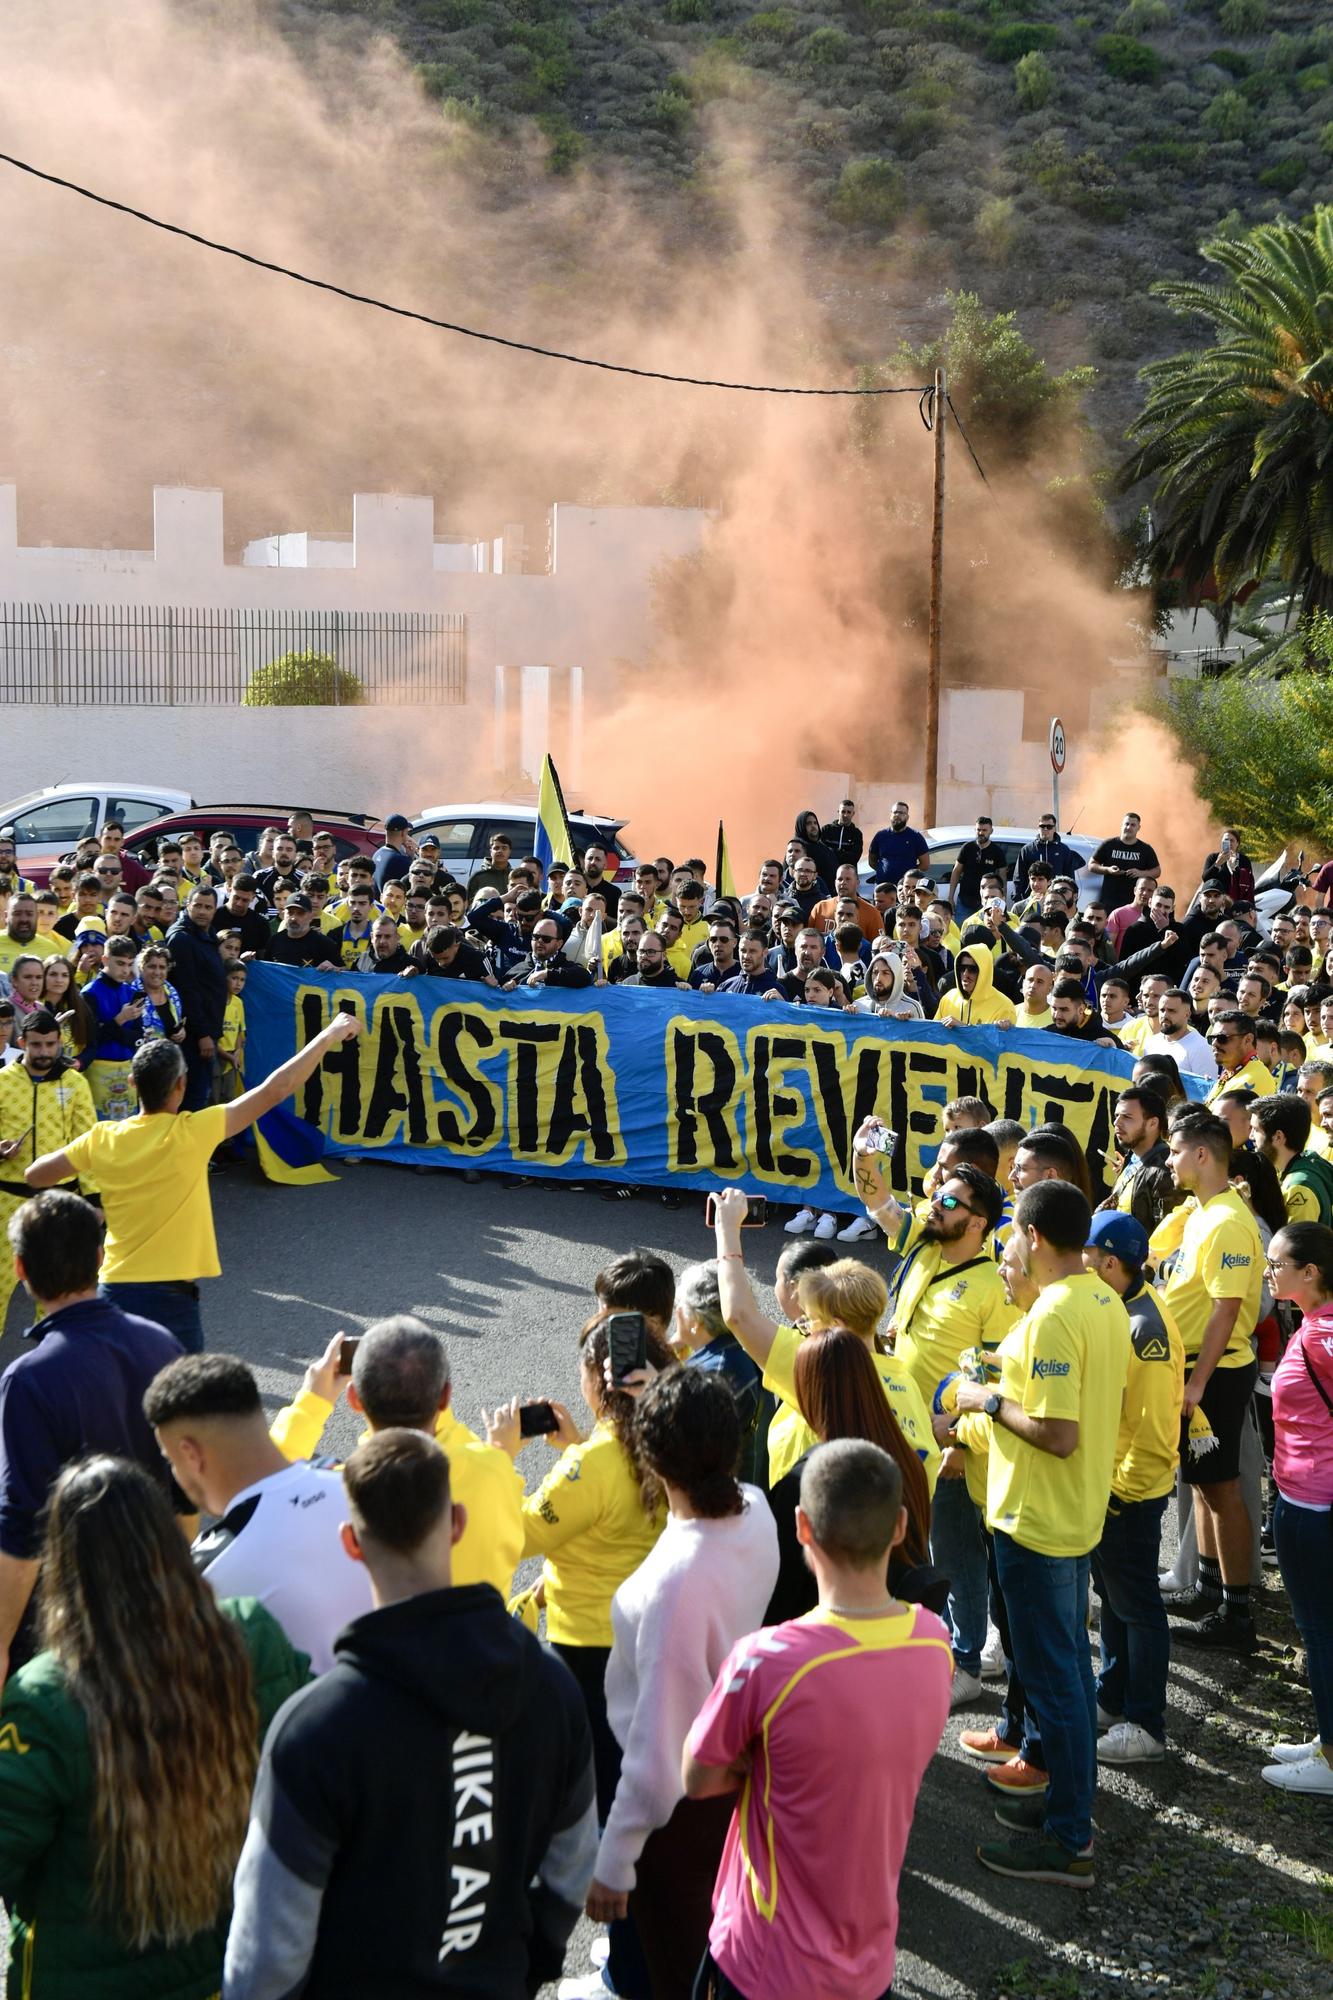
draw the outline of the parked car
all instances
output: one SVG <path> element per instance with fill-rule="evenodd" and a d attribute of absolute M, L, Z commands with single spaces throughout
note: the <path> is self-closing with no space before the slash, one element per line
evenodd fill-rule
<path fill-rule="evenodd" d="M 440 840 L 440 862 L 462 883 L 488 866 L 488 843 L 494 833 L 508 834 L 515 859 L 535 852 L 537 805 L 504 800 L 438 805 L 422 810 L 413 825 L 414 836 L 429 832 Z M 597 842 L 606 847 L 608 877 L 632 873 L 634 858 L 620 837 L 625 821 L 610 816 L 571 810 L 568 817 L 575 851 Z"/>
<path fill-rule="evenodd" d="M 141 827 L 126 842 L 126 851 L 147 865 L 156 859 L 160 840 L 189 830 L 198 833 L 206 846 L 213 831 L 225 831 L 246 853 L 254 849 L 264 827 L 274 825 L 284 828 L 293 808 L 290 804 L 221 803 L 198 805 L 187 811 L 174 811 Z M 357 854 L 371 854 L 384 842 L 383 822 L 373 816 L 309 807 L 317 831 L 329 831 L 333 836 L 338 860 Z"/>
<path fill-rule="evenodd" d="M 0 827 L 13 826 L 19 872 L 44 887 L 51 869 L 83 839 L 97 833 L 109 818 L 122 820 L 128 832 L 166 814 L 187 812 L 195 803 L 189 793 L 148 782 L 114 784 L 99 780 L 40 788 L 0 806 Z"/>
<path fill-rule="evenodd" d="M 932 827 L 927 835 L 931 877 L 943 892 L 963 846 L 975 838 L 975 823 Z M 996 858 L 1008 869 L 1011 902 L 1013 869 L 1022 848 L 1038 837 L 1036 827 L 997 826 L 993 827 L 993 843 L 999 851 Z M 1065 833 L 1062 837 L 1067 845 L 1082 856 L 1086 867 L 1102 838 Z M 1081 873 L 1079 879 L 1080 902 L 1092 900 L 1100 889 L 1100 873 L 1088 876 Z M 873 870 L 862 866 L 862 878 L 874 882 Z"/>

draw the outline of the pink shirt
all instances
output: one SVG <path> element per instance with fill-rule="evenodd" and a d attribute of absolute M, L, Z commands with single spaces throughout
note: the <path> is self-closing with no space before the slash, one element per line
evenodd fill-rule
<path fill-rule="evenodd" d="M 894 1975 L 899 1880 L 920 1782 L 948 1718 L 952 1661 L 946 1630 L 932 1612 L 909 1604 L 884 1619 L 846 1618 L 825 1610 L 745 1637 L 732 1649 L 689 1735 L 689 1747 L 698 1761 L 726 1766 L 749 1750 L 751 1770 L 732 1820 L 715 1888 L 710 1947 L 717 1964 L 750 2000 L 862 2000 L 886 1991 Z"/>
<path fill-rule="evenodd" d="M 1307 1356 L 1324 1391 L 1333 1401 L 1333 1307 L 1333 1303 L 1306 1317 L 1289 1342 L 1272 1379 L 1275 1444 L 1272 1475 L 1281 1494 L 1290 1502 L 1321 1509 L 1333 1506 L 1333 1418 L 1311 1379 L 1303 1356 Z"/>

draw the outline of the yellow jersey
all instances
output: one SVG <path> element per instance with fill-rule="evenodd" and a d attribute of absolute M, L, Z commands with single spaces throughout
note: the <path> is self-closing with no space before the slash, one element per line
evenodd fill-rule
<path fill-rule="evenodd" d="M 102 1195 L 107 1231 L 102 1278 L 106 1283 L 187 1282 L 220 1274 L 208 1181 L 208 1160 L 225 1136 L 227 1107 L 218 1104 L 197 1112 L 139 1114 L 124 1120 L 99 1123 L 62 1148 L 82 1179 L 90 1179 Z"/>
<path fill-rule="evenodd" d="M 0 972 L 9 974 L 17 960 L 23 957 L 32 957 L 43 959 L 58 955 L 64 955 L 69 949 L 69 942 L 61 936 L 38 933 L 24 944 L 11 939 L 6 931 L 0 931 Z"/>
<path fill-rule="evenodd" d="M 625 1449 L 609 1425 L 599 1421 L 587 1441 L 568 1447 L 537 1489 L 523 1500 L 524 1556 L 543 1555 L 548 1639 L 555 1643 L 609 1648 L 613 1639 L 610 1610 L 613 1593 L 653 1549 L 664 1525 L 665 1511 L 645 1512 L 638 1482 Z"/>
<path fill-rule="evenodd" d="M 763 1378 L 764 1386 L 779 1398 L 780 1407 L 770 1423 L 768 1437 L 770 1486 L 774 1486 L 819 1439 L 798 1407 L 794 1368 L 802 1337 L 793 1327 L 778 1327 Z M 906 1439 L 921 1459 L 932 1495 L 938 1478 L 941 1451 L 932 1431 L 928 1404 L 905 1365 L 894 1355 L 871 1352 L 888 1404 Z"/>
<path fill-rule="evenodd" d="M 1205 1102 L 1211 1104 L 1226 1091 L 1244 1088 L 1252 1089 L 1258 1097 L 1277 1093 L 1277 1083 L 1270 1069 L 1256 1057 L 1238 1069 L 1225 1075 L 1220 1075 L 1208 1093 Z"/>
<path fill-rule="evenodd" d="M 1130 1349 L 1130 1325 L 1120 1297 L 1093 1274 L 1082 1272 L 1044 1288 L 1025 1316 L 1000 1344 L 1000 1394 L 1032 1417 L 1071 1420 L 1078 1424 L 1078 1443 L 1066 1459 L 1036 1448 L 997 1421 L 991 1424 L 986 1513 L 988 1525 L 1029 1549 L 1058 1558 L 1086 1555 L 1100 1539 L 1106 1512 L 1121 1421 Z"/>
<path fill-rule="evenodd" d="M 987 1250 L 959 1266 L 944 1262 L 941 1245 L 921 1242 L 923 1224 L 914 1221 L 903 1244 L 904 1266 L 896 1287 L 891 1323 L 895 1336 L 895 1357 L 907 1368 L 929 1410 L 940 1381 L 958 1369 L 960 1355 L 970 1347 L 995 1347 L 1018 1319 L 1017 1310 L 1008 1302 L 999 1268 Z"/>
<path fill-rule="evenodd" d="M 434 1434 L 450 1463 L 451 1499 L 466 1509 L 466 1526 L 452 1553 L 451 1573 L 454 1586 L 487 1582 L 508 1599 L 524 1539 L 521 1509 L 523 1480 L 505 1452 L 484 1443 L 446 1407 L 438 1415 Z M 293 1461 L 312 1457 L 334 1405 L 318 1394 L 302 1389 L 292 1403 L 278 1413 L 269 1433 L 283 1456 Z"/>
<path fill-rule="evenodd" d="M 1113 1496 L 1127 1503 L 1158 1498 L 1173 1490 L 1178 1459 L 1185 1370 L 1183 1340 L 1172 1313 L 1161 1297 L 1140 1282 L 1138 1290 L 1124 1298 L 1132 1332 L 1124 1401 L 1111 1484 Z"/>
<path fill-rule="evenodd" d="M 1214 1302 L 1225 1299 L 1239 1299 L 1240 1305 L 1228 1343 L 1216 1366 L 1223 1368 L 1243 1368 L 1253 1359 L 1252 1336 L 1258 1317 L 1263 1274 L 1263 1252 L 1257 1224 L 1245 1200 L 1229 1186 L 1188 1211 L 1177 1250 L 1163 1261 L 1164 1298 L 1179 1326 L 1187 1364 L 1197 1360 Z"/>

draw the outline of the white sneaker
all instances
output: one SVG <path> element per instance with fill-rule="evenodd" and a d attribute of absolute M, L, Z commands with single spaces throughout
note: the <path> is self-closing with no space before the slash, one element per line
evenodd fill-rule
<path fill-rule="evenodd" d="M 599 1970 L 590 1974 L 561 1979 L 557 1989 L 558 2000 L 604 2000 L 615 1991 L 608 1984 Z"/>
<path fill-rule="evenodd" d="M 837 1232 L 838 1240 L 854 1241 L 878 1234 L 877 1225 L 866 1215 L 853 1220 Z"/>
<path fill-rule="evenodd" d="M 1281 1762 L 1265 1766 L 1260 1775 L 1269 1784 L 1279 1789 L 1299 1795 L 1333 1799 L 1333 1769 L 1322 1754 L 1299 1763 Z"/>
<path fill-rule="evenodd" d="M 1124 1722 L 1123 1715 L 1109 1712 L 1098 1701 L 1096 1709 L 1096 1722 L 1099 1730 L 1108 1730 Z"/>
<path fill-rule="evenodd" d="M 1190 1587 L 1176 1575 L 1174 1571 L 1159 1574 L 1157 1581 L 1160 1594 L 1166 1596 L 1179 1593 Z"/>
<path fill-rule="evenodd" d="M 603 1933 L 593 1939 L 589 1951 L 590 1962 L 595 1969 L 599 1969 L 605 1966 L 609 1959 L 610 1945 L 609 1934 Z"/>
<path fill-rule="evenodd" d="M 981 1674 L 983 1679 L 1003 1678 L 1007 1671 L 1004 1657 L 1003 1644 L 997 1627 L 993 1624 L 988 1624 L 986 1640 L 981 1655 Z"/>
<path fill-rule="evenodd" d="M 1165 1745 L 1140 1726 L 1129 1722 L 1122 1721 L 1113 1725 L 1097 1740 L 1096 1755 L 1099 1763 L 1118 1765 L 1162 1760 L 1165 1756 Z"/>
<path fill-rule="evenodd" d="M 974 1704 L 983 1692 L 983 1684 L 980 1676 L 956 1669 L 952 1680 L 950 1705 L 951 1711 Z"/>
<path fill-rule="evenodd" d="M 819 1217 L 813 1232 L 816 1238 L 822 1240 L 831 1240 L 837 1233 L 837 1218 L 835 1214 L 825 1213 Z"/>
<path fill-rule="evenodd" d="M 1316 1738 L 1302 1744 L 1282 1740 L 1270 1747 L 1269 1754 L 1274 1762 L 1284 1764 L 1301 1764 L 1320 1754 L 1323 1746 L 1320 1738 Z"/>
<path fill-rule="evenodd" d="M 815 1222 L 815 1212 L 807 1207 L 799 1210 L 784 1226 L 785 1233 L 796 1235 L 804 1234 L 812 1228 Z"/>

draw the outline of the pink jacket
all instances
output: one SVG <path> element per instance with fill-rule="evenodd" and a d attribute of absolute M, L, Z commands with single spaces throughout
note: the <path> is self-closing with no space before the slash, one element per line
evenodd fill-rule
<path fill-rule="evenodd" d="M 1332 1303 L 1304 1319 L 1285 1351 L 1272 1379 L 1275 1444 L 1273 1470 L 1276 1486 L 1287 1500 L 1311 1507 L 1333 1506 L 1333 1418 L 1310 1376 L 1305 1356 L 1328 1397 L 1333 1401 L 1333 1307 Z"/>

